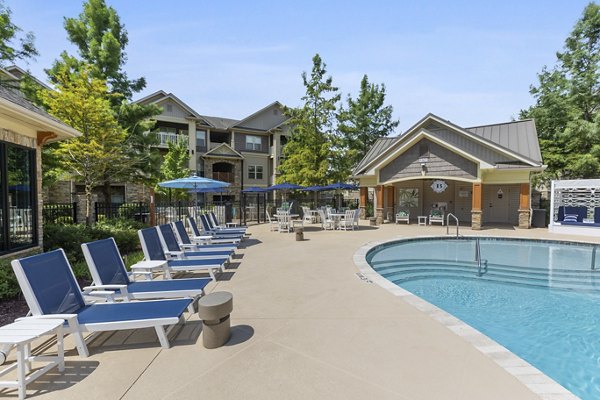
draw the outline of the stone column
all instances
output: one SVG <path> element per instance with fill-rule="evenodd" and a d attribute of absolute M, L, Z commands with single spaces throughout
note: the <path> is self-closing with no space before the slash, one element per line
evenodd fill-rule
<path fill-rule="evenodd" d="M 375 206 L 375 210 L 376 224 L 379 224 L 378 225 L 383 223 L 384 215 L 384 201 L 383 203 L 384 195 L 384 186 L 382 185 L 377 185 L 375 191 L 376 191 Z"/>
<path fill-rule="evenodd" d="M 85 194 L 76 194 L 77 204 L 77 217 L 78 223 L 85 224 L 86 222 L 86 207 L 87 207 Z M 98 199 L 98 194 L 92 194 L 91 199 L 90 220 L 93 225 L 95 222 L 95 211 L 94 206 Z"/>
<path fill-rule="evenodd" d="M 529 183 L 520 183 L 520 201 L 518 213 L 519 213 L 519 223 L 518 227 L 521 229 L 530 229 L 530 209 L 531 211 L 530 202 L 530 187 Z"/>
<path fill-rule="evenodd" d="M 385 207 L 386 216 L 388 220 L 388 222 L 394 222 L 394 189 L 396 189 L 392 186 L 388 186 L 387 188 L 386 186 L 386 209 Z"/>
<path fill-rule="evenodd" d="M 361 219 L 366 219 L 366 208 L 368 196 L 368 188 L 366 187 L 360 187 L 360 216 Z"/>
<path fill-rule="evenodd" d="M 194 174 L 197 170 L 197 166 L 196 145 L 196 123 L 192 120 L 188 120 L 188 138 L 189 162 L 189 168 Z"/>
<path fill-rule="evenodd" d="M 472 230 L 481 230 L 482 226 L 482 183 L 473 183 L 472 198 Z"/>

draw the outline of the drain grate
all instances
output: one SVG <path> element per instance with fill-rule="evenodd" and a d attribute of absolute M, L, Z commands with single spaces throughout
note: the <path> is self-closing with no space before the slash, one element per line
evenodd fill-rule
<path fill-rule="evenodd" d="M 365 283 L 372 284 L 370 283 L 374 283 L 369 278 L 362 273 L 361 272 L 357 272 L 356 275 L 359 279 Z"/>

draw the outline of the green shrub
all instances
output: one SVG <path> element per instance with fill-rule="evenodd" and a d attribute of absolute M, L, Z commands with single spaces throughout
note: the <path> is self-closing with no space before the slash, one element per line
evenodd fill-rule
<path fill-rule="evenodd" d="M 21 291 L 19 286 L 15 275 L 10 264 L 13 259 L 17 258 L 21 258 L 35 254 L 40 252 L 37 250 L 33 250 L 25 254 L 21 254 L 17 257 L 0 259 L 0 301 L 5 299 L 9 299 L 14 298 L 20 295 Z"/>

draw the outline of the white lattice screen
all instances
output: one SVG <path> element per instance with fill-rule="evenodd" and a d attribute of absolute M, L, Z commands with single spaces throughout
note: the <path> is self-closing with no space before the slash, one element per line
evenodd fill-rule
<path fill-rule="evenodd" d="M 552 217 L 551 222 L 556 220 L 558 216 L 558 210 L 560 206 L 583 206 L 587 207 L 587 218 L 594 218 L 594 207 L 600 207 L 600 180 L 592 179 L 594 180 L 575 180 L 553 181 L 552 186 L 551 201 Z"/>

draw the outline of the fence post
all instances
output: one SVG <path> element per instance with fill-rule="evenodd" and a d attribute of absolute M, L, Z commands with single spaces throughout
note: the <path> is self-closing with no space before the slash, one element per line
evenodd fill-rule
<path fill-rule="evenodd" d="M 72 205 L 72 219 L 74 224 L 77 224 L 78 222 L 78 202 L 73 202 Z"/>

